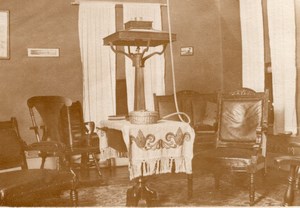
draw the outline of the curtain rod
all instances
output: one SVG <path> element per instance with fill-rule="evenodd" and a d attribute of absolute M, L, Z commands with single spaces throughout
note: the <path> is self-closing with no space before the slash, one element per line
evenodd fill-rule
<path fill-rule="evenodd" d="M 162 6 L 167 6 L 167 4 L 160 3 L 146 2 L 124 2 L 110 1 L 106 1 L 97 0 L 93 1 L 96 2 L 111 3 L 119 4 L 130 3 L 136 3 L 149 4 L 147 3 L 151 4 L 149 3 L 156 4 L 160 4 Z M 72 2 L 71 1 L 71 5 L 78 5 L 80 4 L 80 0 L 76 0 Z"/>

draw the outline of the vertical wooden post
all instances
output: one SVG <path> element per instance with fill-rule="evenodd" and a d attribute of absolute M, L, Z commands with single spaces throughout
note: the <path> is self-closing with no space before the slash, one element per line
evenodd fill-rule
<path fill-rule="evenodd" d="M 145 100 L 144 81 L 144 69 L 141 65 L 141 58 L 142 58 L 140 54 L 135 54 L 134 58 L 137 59 L 134 61 L 135 65 L 135 85 L 134 104 L 134 111 L 145 110 Z"/>

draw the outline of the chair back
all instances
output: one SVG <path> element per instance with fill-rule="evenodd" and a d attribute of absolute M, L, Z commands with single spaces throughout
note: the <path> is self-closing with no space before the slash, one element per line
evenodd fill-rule
<path fill-rule="evenodd" d="M 37 141 L 53 141 L 64 142 L 61 126 L 60 114 L 63 106 L 67 106 L 68 107 L 72 105 L 72 101 L 68 98 L 63 97 L 59 96 L 35 96 L 30 98 L 29 98 L 27 102 L 29 109 L 33 127 L 34 128 Z M 39 132 L 34 111 L 34 107 L 39 114 L 43 122 L 44 126 L 44 133 L 41 139 Z"/>
<path fill-rule="evenodd" d="M 261 145 L 262 141 L 262 136 L 263 130 L 267 128 L 268 114 L 268 92 L 259 92 L 259 93 L 247 88 L 244 88 L 228 94 L 219 94 L 218 115 L 218 125 L 217 140 L 216 144 L 217 148 L 220 147 L 229 147 L 248 148 L 252 148 L 256 144 Z"/>
<path fill-rule="evenodd" d="M 159 116 L 159 119 L 162 119 L 163 117 L 176 112 L 176 108 L 175 104 L 174 97 L 173 95 L 169 95 L 159 96 L 155 94 L 154 95 L 154 103 L 155 111 L 157 111 Z M 179 121 L 179 117 L 176 115 L 175 115 L 168 118 L 170 120 L 175 120 Z M 179 103 L 178 106 L 180 105 Z"/>
<path fill-rule="evenodd" d="M 1 121 L 0 124 L 0 170 L 18 167 L 20 167 L 23 169 L 28 169 L 25 156 L 24 151 L 24 147 L 25 143 L 21 140 L 19 133 L 17 122 L 15 118 L 11 118 L 11 120 L 7 121 Z"/>
<path fill-rule="evenodd" d="M 70 123 L 72 138 L 72 146 L 75 147 L 79 147 L 85 145 L 87 140 L 86 136 L 87 136 L 86 132 L 87 132 L 83 117 L 82 106 L 80 102 L 76 101 L 75 103 L 74 101 L 70 107 L 64 106 L 61 110 L 61 120 L 63 135 L 68 135 L 69 133 L 68 110 L 69 108 L 69 113 Z M 67 142 L 69 141 L 65 141 L 63 142 Z"/>
<path fill-rule="evenodd" d="M 159 95 L 154 94 L 154 105 L 155 109 L 158 113 L 160 119 L 170 114 L 175 113 L 177 112 L 175 102 L 174 95 L 163 95 L 157 96 Z M 177 99 L 177 103 L 179 111 L 182 112 L 186 113 L 188 116 L 192 118 L 193 111 L 192 110 L 192 104 L 191 100 L 192 100 L 199 95 L 199 93 L 194 91 L 188 90 L 184 90 L 176 93 Z M 178 115 L 174 115 L 167 118 L 169 120 L 181 121 Z"/>

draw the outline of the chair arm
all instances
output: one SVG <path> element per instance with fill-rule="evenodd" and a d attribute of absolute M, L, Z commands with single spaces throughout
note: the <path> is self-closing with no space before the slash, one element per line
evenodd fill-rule
<path fill-rule="evenodd" d="M 258 146 L 260 149 L 262 142 L 263 137 L 262 139 L 263 132 L 263 129 L 265 128 L 261 127 L 257 127 L 256 130 L 256 141 L 254 146 L 252 147 L 254 147 Z"/>
<path fill-rule="evenodd" d="M 33 126 L 28 129 L 33 130 L 34 130 L 34 132 L 39 143 L 41 140 L 44 141 L 47 139 L 47 135 L 46 128 L 43 124 L 42 126 L 41 124 L 40 129 L 42 129 L 42 139 L 40 139 L 38 128 L 37 126 Z"/>
<path fill-rule="evenodd" d="M 300 148 L 300 143 L 296 142 L 290 142 L 288 145 L 288 153 L 290 153 L 292 155 L 296 155 L 296 149 Z"/>
<path fill-rule="evenodd" d="M 37 126 L 33 126 L 28 129 L 33 130 L 36 132 L 38 131 L 38 127 Z"/>
<path fill-rule="evenodd" d="M 279 168 L 280 166 L 281 165 L 295 165 L 299 166 L 300 164 L 300 157 L 287 155 L 282 155 L 284 156 L 279 156 L 274 158 L 275 163 Z"/>
<path fill-rule="evenodd" d="M 261 145 L 257 144 L 256 144 L 254 145 L 253 146 L 253 156 L 258 155 L 260 153 L 261 153 L 262 150 Z"/>
<path fill-rule="evenodd" d="M 300 148 L 300 143 L 296 142 L 290 142 L 288 145 L 288 147 L 291 147 Z"/>
<path fill-rule="evenodd" d="M 251 163 L 253 164 L 257 164 L 258 159 L 261 154 L 262 156 L 262 150 L 261 145 L 255 144 L 254 146 L 253 144 L 253 149 L 251 157 Z"/>
<path fill-rule="evenodd" d="M 267 133 L 268 131 L 268 123 L 266 123 L 264 122 L 262 126 L 262 130 L 260 130 L 264 133 Z"/>

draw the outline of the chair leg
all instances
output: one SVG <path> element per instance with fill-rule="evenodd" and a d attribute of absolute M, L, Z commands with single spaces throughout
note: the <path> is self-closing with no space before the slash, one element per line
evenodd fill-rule
<path fill-rule="evenodd" d="M 264 172 L 263 173 L 265 177 L 267 174 L 267 161 L 265 161 L 264 166 Z"/>
<path fill-rule="evenodd" d="M 282 205 L 287 206 L 291 206 L 294 200 L 294 188 L 295 176 L 297 168 L 295 165 L 291 165 L 288 179 L 288 186 L 284 196 L 284 204 Z"/>
<path fill-rule="evenodd" d="M 255 193 L 255 188 L 254 177 L 254 173 L 251 173 L 250 176 L 250 185 L 249 194 L 250 202 L 250 206 L 253 206 L 254 205 Z"/>
<path fill-rule="evenodd" d="M 188 199 L 191 199 L 193 194 L 193 175 L 191 174 L 187 174 L 187 182 L 188 188 L 187 186 L 188 192 Z"/>
<path fill-rule="evenodd" d="M 78 183 L 78 177 L 70 165 L 69 167 L 69 171 L 73 174 L 72 185 L 70 192 L 70 199 L 72 203 L 73 208 L 74 207 L 78 207 L 78 193 L 77 189 Z"/>
<path fill-rule="evenodd" d="M 80 166 L 82 166 L 79 168 L 84 169 L 88 169 L 88 165 L 89 155 L 90 154 L 84 153 L 82 154 L 81 155 L 81 162 Z"/>
<path fill-rule="evenodd" d="M 70 197 L 72 204 L 72 206 L 77 207 L 78 205 L 78 191 L 75 189 L 71 189 L 70 193 Z"/>
<path fill-rule="evenodd" d="M 65 170 L 69 169 L 69 165 L 70 165 L 68 160 L 67 157 L 68 156 L 62 155 L 59 157 L 59 168 L 57 169 L 61 170 Z"/>
<path fill-rule="evenodd" d="M 221 176 L 219 172 L 215 172 L 214 175 L 215 185 L 215 189 L 218 190 L 220 189 L 220 178 Z"/>
<path fill-rule="evenodd" d="M 41 159 L 42 159 L 40 167 L 40 169 L 44 169 L 45 164 L 47 156 L 48 156 L 46 152 L 41 152 L 40 155 Z"/>
<path fill-rule="evenodd" d="M 101 178 L 102 176 L 102 174 L 100 170 L 100 166 L 97 160 L 95 153 L 91 153 L 93 159 L 95 163 L 96 169 L 97 167 L 98 174 Z"/>
<path fill-rule="evenodd" d="M 42 156 L 42 159 L 40 169 L 44 169 L 44 167 L 46 160 L 46 156 Z"/>
<path fill-rule="evenodd" d="M 295 183 L 295 190 L 298 190 L 299 188 L 299 179 L 300 169 L 298 165 L 296 168 Z"/>
<path fill-rule="evenodd" d="M 110 174 L 111 177 L 114 173 L 115 169 L 115 158 L 111 158 L 106 160 L 107 162 L 107 164 Z"/>

